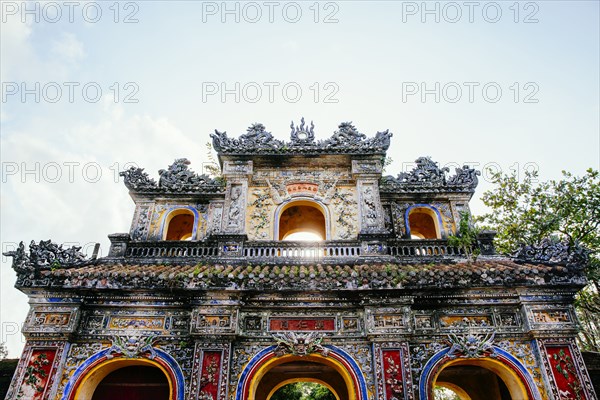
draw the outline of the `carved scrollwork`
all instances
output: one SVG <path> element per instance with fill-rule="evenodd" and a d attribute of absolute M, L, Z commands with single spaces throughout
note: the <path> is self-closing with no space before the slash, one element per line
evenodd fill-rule
<path fill-rule="evenodd" d="M 446 185 L 446 173 L 450 170 L 447 167 L 439 168 L 438 163 L 435 162 L 428 157 L 420 157 L 415 161 L 416 166 L 412 171 L 400 173 L 396 179 L 399 184 L 405 183 L 426 185 L 431 186 L 442 185 Z"/>
<path fill-rule="evenodd" d="M 334 132 L 334 135 L 330 138 L 322 142 L 325 148 L 337 148 L 347 146 L 355 145 L 366 139 L 366 135 L 358 131 L 354 125 L 350 122 L 343 122 L 338 126 L 338 130 Z"/>
<path fill-rule="evenodd" d="M 522 244 L 520 248 L 513 254 L 517 261 L 526 262 L 536 262 L 550 264 L 557 264 L 572 267 L 582 268 L 586 266 L 589 261 L 590 251 L 577 243 L 572 246 L 565 242 L 558 241 L 551 238 L 546 238 L 537 244 L 533 245 Z"/>
<path fill-rule="evenodd" d="M 240 153 L 260 151 L 269 151 L 278 150 L 283 147 L 283 142 L 274 138 L 270 132 L 267 132 L 265 126 L 260 123 L 255 123 L 248 128 L 246 133 L 242 135 L 237 139 L 232 139 L 228 138 L 226 132 L 220 132 L 217 130 L 211 135 L 213 142 L 213 148 L 219 153 Z"/>
<path fill-rule="evenodd" d="M 224 185 L 216 179 L 214 179 L 205 174 L 197 174 L 188 168 L 190 161 L 184 157 L 176 160 L 168 168 L 159 170 L 159 180 L 158 184 L 145 173 L 143 168 L 132 167 L 125 171 L 120 172 L 120 176 L 124 176 L 124 182 L 127 188 L 134 192 L 148 193 L 165 192 L 169 193 L 178 192 L 214 192 L 219 193 L 225 190 Z"/>
<path fill-rule="evenodd" d="M 447 357 L 452 358 L 462 357 L 466 358 L 497 357 L 497 355 L 493 345 L 495 334 L 491 332 L 484 335 L 476 335 L 472 334 L 464 335 L 448 334 L 448 342 L 450 348 L 446 355 Z"/>
<path fill-rule="evenodd" d="M 217 182 L 205 174 L 198 175 L 188 168 L 190 161 L 185 158 L 175 159 L 173 164 L 169 166 L 167 170 L 159 170 L 160 177 L 158 186 L 167 190 L 172 191 L 192 190 L 195 191 L 207 186 L 218 186 Z"/>
<path fill-rule="evenodd" d="M 139 168 L 132 166 L 127 170 L 120 172 L 119 175 L 124 177 L 124 182 L 127 188 L 133 191 L 144 190 L 150 189 L 157 188 L 157 183 L 151 178 L 148 175 L 143 168 Z"/>
<path fill-rule="evenodd" d="M 415 162 L 416 166 L 412 171 L 400 173 L 397 177 L 389 176 L 382 177 L 381 186 L 382 191 L 417 192 L 438 191 L 451 192 L 455 191 L 462 192 L 473 192 L 478 184 L 478 176 L 481 172 L 467 166 L 460 168 L 456 168 L 456 174 L 448 178 L 447 175 L 449 168 L 445 167 L 439 168 L 438 163 L 427 157 L 419 157 Z"/>
<path fill-rule="evenodd" d="M 112 341 L 112 345 L 109 350 L 109 358 L 115 357 L 117 355 L 122 355 L 128 358 L 138 358 L 147 355 L 147 357 L 152 359 L 157 355 L 152 345 L 155 342 L 156 336 L 113 336 Z"/>
<path fill-rule="evenodd" d="M 448 185 L 461 186 L 475 189 L 478 184 L 478 180 L 477 176 L 481 175 L 481 172 L 469 167 L 465 165 L 461 168 L 455 168 L 456 174 L 448 179 Z"/>
<path fill-rule="evenodd" d="M 22 273 L 27 271 L 31 271 L 34 269 L 30 262 L 29 256 L 25 251 L 23 241 L 21 241 L 15 251 L 4 252 L 3 255 L 13 257 L 12 267 L 18 273 Z"/>
<path fill-rule="evenodd" d="M 17 250 L 3 253 L 3 255 L 13 257 L 13 261 L 12 268 L 19 274 L 23 274 L 40 270 L 47 270 L 55 268 L 70 268 L 84 265 L 90 261 L 84 254 L 80 252 L 81 247 L 73 246 L 69 248 L 63 249 L 62 245 L 57 245 L 49 240 L 45 241 L 41 240 L 38 245 L 32 240 L 29 246 L 29 255 L 25 251 L 23 241 L 19 243 Z"/>
<path fill-rule="evenodd" d="M 314 353 L 320 353 L 324 356 L 329 355 L 329 349 L 325 348 L 321 343 L 324 337 L 315 332 L 304 333 L 288 332 L 274 334 L 273 336 L 277 343 L 277 347 L 275 351 L 276 356 L 281 356 L 285 354 L 289 354 L 301 356 L 305 356 Z"/>

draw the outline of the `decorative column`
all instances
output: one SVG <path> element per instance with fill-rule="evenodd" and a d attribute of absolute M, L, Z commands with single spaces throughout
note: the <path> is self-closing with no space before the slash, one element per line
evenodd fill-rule
<path fill-rule="evenodd" d="M 222 207 L 221 230 L 219 234 L 215 235 L 219 242 L 220 256 L 242 256 L 243 243 L 247 240 L 246 227 L 246 212 L 248 205 L 248 186 L 249 180 L 253 173 L 253 162 L 250 160 L 225 160 L 223 166 L 223 175 L 227 182 L 226 196 L 225 201 Z M 216 203 L 213 207 L 213 211 L 217 212 L 218 205 Z"/>
<path fill-rule="evenodd" d="M 231 347 L 231 342 L 238 333 L 238 306 L 231 306 L 237 302 L 224 294 L 212 294 L 203 299 L 192 312 L 191 333 L 195 340 L 194 355 L 190 385 L 187 398 L 203 400 L 226 400 L 229 383 L 229 379 Z M 224 306 L 214 305 L 216 303 L 229 304 Z"/>
<path fill-rule="evenodd" d="M 367 338 L 372 343 L 374 376 L 376 385 L 377 399 L 390 400 L 394 399 L 401 400 L 413 399 L 413 381 L 411 373 L 410 354 L 408 339 L 412 333 L 411 312 L 411 306 L 414 301 L 412 296 L 401 296 L 389 301 L 385 308 L 381 306 L 379 298 L 366 297 L 362 300 L 366 303 L 365 310 L 365 321 Z"/>
<path fill-rule="evenodd" d="M 366 160 L 352 160 L 352 172 L 353 176 L 356 180 L 358 199 L 359 222 L 360 226 L 359 231 L 359 238 L 362 242 L 362 249 L 363 255 L 378 255 L 386 253 L 384 240 L 388 233 L 385 228 L 384 211 L 380 200 L 379 185 L 379 181 L 381 177 L 382 169 L 381 161 L 377 159 L 368 159 Z"/>
<path fill-rule="evenodd" d="M 565 399 L 592 400 L 597 398 L 581 354 L 573 337 L 569 338 L 548 338 L 536 340 L 546 377 L 549 382 L 550 390 L 553 394 L 555 399 Z"/>
<path fill-rule="evenodd" d="M 9 388 L 6 399 L 26 399 L 37 400 L 55 398 L 62 373 L 64 353 L 68 348 L 68 340 L 77 327 L 80 317 L 79 303 L 67 298 L 65 300 L 57 298 L 51 302 L 45 297 L 30 297 L 31 307 L 23 327 L 23 333 L 27 340 L 25 347 Z"/>
<path fill-rule="evenodd" d="M 571 301 L 577 291 L 571 289 L 563 289 L 560 293 L 556 290 L 541 291 L 541 290 L 522 292 L 523 311 L 526 317 L 525 321 L 528 332 L 534 339 L 539 358 L 538 364 L 542 366 L 549 392 L 555 400 L 588 400 L 597 399 L 582 357 L 575 340 L 579 328 L 576 313 Z M 551 302 L 546 298 L 551 295 L 553 296 Z"/>

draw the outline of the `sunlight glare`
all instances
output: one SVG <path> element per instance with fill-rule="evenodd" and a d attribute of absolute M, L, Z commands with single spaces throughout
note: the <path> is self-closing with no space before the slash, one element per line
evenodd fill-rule
<path fill-rule="evenodd" d="M 295 232 L 286 236 L 283 240 L 286 241 L 322 241 L 323 239 L 321 236 L 315 233 L 311 232 Z"/>

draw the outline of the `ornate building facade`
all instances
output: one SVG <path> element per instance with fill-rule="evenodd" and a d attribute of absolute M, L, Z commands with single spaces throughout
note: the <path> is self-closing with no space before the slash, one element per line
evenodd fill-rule
<path fill-rule="evenodd" d="M 582 269 L 586 255 L 555 243 L 526 247 L 514 258 L 495 255 L 492 232 L 482 232 L 471 249 L 482 254 L 476 259 L 447 243 L 468 209 L 480 173 L 464 165 L 453 173 L 425 157 L 419 158 L 413 171 L 382 177 L 383 164 L 392 134 L 385 131 L 368 138 L 349 123 L 342 123 L 330 139 L 315 141 L 314 126 L 292 124 L 290 141 L 277 140 L 259 123 L 236 139 L 217 131 L 212 135 L 223 173 L 218 179 L 192 172 L 187 159 L 178 159 L 154 180 L 143 169 L 133 168 L 121 173 L 136 207 L 129 233 L 110 234 L 111 247 L 107 258 L 85 257 L 76 247 L 67 249 L 45 240 L 10 253 L 18 278 L 16 287 L 29 296 L 30 308 L 23 330 L 27 342 L 8 394 L 7 399 L 138 399 L 267 400 L 279 387 L 294 381 L 314 381 L 327 386 L 339 400 L 432 400 L 435 385 L 452 389 L 462 399 L 572 399 L 591 400 L 596 398 L 575 339 L 579 327 L 573 307 L 574 294 L 586 284 Z M 292 240 L 298 232 L 309 233 L 319 241 Z"/>

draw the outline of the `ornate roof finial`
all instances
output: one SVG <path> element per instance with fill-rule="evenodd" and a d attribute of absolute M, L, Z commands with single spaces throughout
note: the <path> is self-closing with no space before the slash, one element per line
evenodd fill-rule
<path fill-rule="evenodd" d="M 311 123 L 310 129 L 305 128 L 305 120 L 302 116 L 300 125 L 294 128 L 294 122 L 292 121 L 290 126 L 291 128 L 291 146 L 300 146 L 315 145 L 314 138 L 314 124 L 312 120 Z"/>

